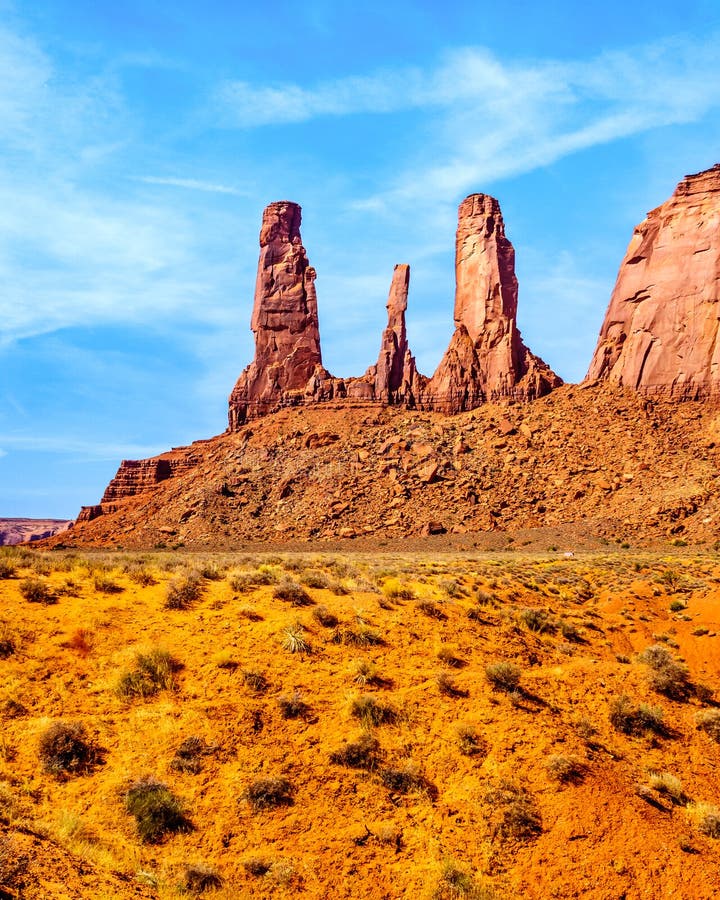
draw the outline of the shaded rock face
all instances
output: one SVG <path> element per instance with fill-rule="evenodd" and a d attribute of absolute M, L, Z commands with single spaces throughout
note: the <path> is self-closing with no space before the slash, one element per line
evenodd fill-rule
<path fill-rule="evenodd" d="M 650 213 L 634 232 L 620 270 L 587 376 L 588 381 L 605 380 L 646 393 L 674 399 L 698 399 L 720 392 L 720 336 L 718 332 L 720 317 L 720 164 L 711 169 L 685 178 L 678 186 L 671 198 Z"/>
<path fill-rule="evenodd" d="M 322 368 L 316 294 L 314 283 L 316 272 L 310 265 L 300 237 L 301 207 L 295 203 L 281 201 L 270 204 L 264 211 L 260 237 L 260 252 L 251 327 L 255 335 L 255 356 L 253 362 L 243 371 L 230 397 L 229 422 L 232 431 L 249 419 L 271 412 L 282 405 L 301 401 L 310 380 L 316 377 L 321 381 L 326 374 Z M 311 391 L 318 391 L 314 384 Z"/>
<path fill-rule="evenodd" d="M 472 408 L 485 401 L 509 398 L 531 400 L 548 393 L 563 382 L 541 359 L 530 352 L 523 342 L 516 323 L 518 295 L 514 249 L 505 234 L 504 224 L 498 201 L 489 195 L 475 194 L 466 198 L 460 205 L 456 238 L 456 286 L 454 316 L 456 329 L 445 355 L 425 389 L 422 403 L 424 407 L 454 413 Z"/>

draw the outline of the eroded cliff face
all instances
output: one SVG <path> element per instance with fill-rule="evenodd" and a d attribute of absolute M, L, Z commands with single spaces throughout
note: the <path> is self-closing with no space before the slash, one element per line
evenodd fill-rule
<path fill-rule="evenodd" d="M 720 316 L 720 164 L 710 169 L 682 180 L 670 199 L 650 213 L 635 230 L 622 263 L 587 377 L 588 382 L 603 379 L 647 393 L 674 399 L 698 399 L 720 392 L 720 338 L 718 331 Z"/>
<path fill-rule="evenodd" d="M 524 345 L 516 323 L 518 296 L 514 248 L 506 236 L 500 206 L 496 199 L 484 194 L 474 194 L 466 198 L 459 207 L 456 241 L 456 285 L 454 315 L 456 329 L 446 353 L 423 393 L 422 406 L 454 414 L 472 408 L 483 402 L 507 398 L 531 400 L 544 395 L 562 383 L 561 379 Z"/>

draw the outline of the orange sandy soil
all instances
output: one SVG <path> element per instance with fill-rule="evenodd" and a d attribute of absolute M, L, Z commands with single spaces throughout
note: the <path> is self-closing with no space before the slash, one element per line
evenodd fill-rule
<path fill-rule="evenodd" d="M 0 661 L 0 848 L 19 864 L 0 890 L 12 898 L 188 897 L 185 866 L 201 862 L 223 878 L 213 897 L 451 898 L 709 898 L 717 896 L 720 842 L 701 832 L 704 804 L 720 804 L 720 745 L 696 725 L 696 715 L 713 707 L 706 691 L 679 702 L 652 691 L 639 651 L 658 643 L 686 661 L 693 684 L 720 690 L 720 557 L 708 551 L 561 553 L 310 554 L 48 553 L 10 548 L 0 555 L 0 637 L 13 647 Z M 194 830 L 144 845 L 123 802 L 129 782 L 146 775 L 157 776 L 181 798 Z M 83 722 L 103 751 L 103 762 L 87 774 L 60 779 L 44 772 L 38 753 L 39 737 L 55 722 Z M 383 757 L 372 772 L 334 764 L 329 755 L 363 732 L 350 706 L 362 694 L 393 707 L 397 720 L 372 727 Z M 174 688 L 144 699 L 122 699 L 115 688 L 139 649 L 166 648 L 182 665 Z M 627 736 L 610 725 L 609 706 L 621 694 L 662 709 L 668 736 Z M 506 807 L 491 793 L 508 780 L 524 793 L 541 826 L 537 834 L 519 837 L 501 826 Z M 263 566 L 271 577 L 309 581 L 310 604 L 298 607 L 273 597 L 274 584 L 233 590 L 233 576 Z M 294 789 L 293 804 L 254 813 L 242 793 L 259 776 L 288 778 Z M 193 569 L 203 573 L 201 598 L 185 611 L 164 608 L 168 583 Z M 196 775 L 170 767 L 177 747 L 191 735 L 203 739 L 206 750 Z M 499 661 L 513 661 L 521 670 L 520 690 L 510 694 L 490 687 L 485 668 Z M 319 604 L 337 616 L 343 633 L 376 634 L 382 642 L 355 646 L 333 640 L 334 631 L 315 618 Z M 56 604 L 30 603 L 20 591 L 29 577 L 42 579 L 58 594 Z M 675 802 L 652 786 L 651 773 L 668 773 L 680 780 L 685 796 Z M 311 652 L 292 653 L 283 648 L 284 630 L 300 621 Z M 416 776 L 407 793 L 384 786 L 384 771 L 405 767 Z M 304 717 L 284 719 L 277 698 L 298 691 L 307 708 Z M 576 761 L 576 780 L 559 782 L 546 764 L 553 755 Z M 526 625 L 527 608 L 547 611 L 550 630 L 535 632 Z M 246 670 L 263 672 L 268 689 L 255 693 L 245 681 Z M 357 661 L 375 664 L 377 680 L 358 684 Z M 476 734 L 475 753 L 463 753 L 458 728 Z M 265 859 L 267 873 L 253 876 L 245 863 Z M 437 677 L 449 677 L 457 693 L 441 693 Z M 442 877 L 452 867 L 466 876 Z"/>

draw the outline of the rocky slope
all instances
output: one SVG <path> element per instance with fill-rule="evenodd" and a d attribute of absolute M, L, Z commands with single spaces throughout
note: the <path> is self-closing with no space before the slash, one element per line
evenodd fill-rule
<path fill-rule="evenodd" d="M 577 524 L 598 534 L 636 543 L 661 538 L 714 540 L 720 520 L 720 415 L 713 405 L 648 400 L 634 392 L 603 385 L 592 387 L 565 386 L 530 404 L 484 404 L 476 410 L 450 417 L 443 414 L 343 402 L 283 410 L 230 433 L 174 451 L 176 474 L 138 492 L 125 480 L 126 495 L 102 504 L 103 515 L 79 523 L 53 543 L 136 547 L 181 543 L 189 547 L 232 546 L 249 542 L 326 541 L 349 537 L 375 545 L 445 531 L 449 538 L 477 539 L 481 533 Z M 122 470 L 124 476 L 144 469 Z"/>
<path fill-rule="evenodd" d="M 720 317 L 720 164 L 711 169 L 683 179 L 670 199 L 648 214 L 647 218 L 636 228 L 622 264 L 587 377 L 591 380 L 602 379 L 647 393 L 680 399 L 695 399 L 717 393 L 720 386 L 720 335 L 717 328 Z"/>

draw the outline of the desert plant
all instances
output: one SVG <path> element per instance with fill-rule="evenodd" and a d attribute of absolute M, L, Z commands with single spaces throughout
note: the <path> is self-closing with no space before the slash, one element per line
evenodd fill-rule
<path fill-rule="evenodd" d="M 264 673 L 257 669 L 247 669 L 242 671 L 242 677 L 243 683 L 255 693 L 260 694 L 264 693 L 269 688 L 269 683 Z"/>
<path fill-rule="evenodd" d="M 202 738 L 196 736 L 192 736 L 183 740 L 176 750 L 169 767 L 173 770 L 193 774 L 198 774 L 202 769 L 202 758 L 207 751 L 206 745 Z"/>
<path fill-rule="evenodd" d="M 303 700 L 299 692 L 295 691 L 291 694 L 284 694 L 279 696 L 277 702 L 280 711 L 284 719 L 291 719 L 305 717 L 309 711 L 309 707 Z"/>
<path fill-rule="evenodd" d="M 465 725 L 457 726 L 456 733 L 460 752 L 468 756 L 476 755 L 484 751 L 485 747 L 485 743 L 474 727 Z"/>
<path fill-rule="evenodd" d="M 554 780 L 563 784 L 573 783 L 577 783 L 583 780 L 587 769 L 586 763 L 574 756 L 552 755 L 546 760 L 545 767 L 549 777 Z"/>
<path fill-rule="evenodd" d="M 135 817 L 139 838 L 146 843 L 159 843 L 167 834 L 191 830 L 191 825 L 185 814 L 182 802 L 172 792 L 167 785 L 152 777 L 148 776 L 135 781 L 128 789 L 125 795 L 125 807 L 127 812 Z"/>
<path fill-rule="evenodd" d="M 274 778 L 263 778 L 257 779 L 247 786 L 241 796 L 242 799 L 248 802 L 254 811 L 259 811 L 285 805 L 291 805 L 294 801 L 295 790 L 292 784 L 288 779 L 281 777 Z"/>
<path fill-rule="evenodd" d="M 431 900 L 493 900 L 494 894 L 492 890 L 478 884 L 473 877 L 451 860 L 446 860 L 443 865 L 441 873 L 431 896 Z"/>
<path fill-rule="evenodd" d="M 60 778 L 88 773 L 99 761 L 99 751 L 94 742 L 88 738 L 85 726 L 79 722 L 58 722 L 51 726 L 41 735 L 39 743 L 39 755 L 44 771 Z"/>
<path fill-rule="evenodd" d="M 130 564 L 123 569 L 130 580 L 141 586 L 151 586 L 157 583 L 153 574 L 146 568 L 139 564 Z"/>
<path fill-rule="evenodd" d="M 253 856 L 245 858 L 242 862 L 242 866 L 248 874 L 254 877 L 262 877 L 269 873 L 273 865 L 273 860 L 266 857 Z"/>
<path fill-rule="evenodd" d="M 285 578 L 273 589 L 273 598 L 289 603 L 294 606 L 305 606 L 309 605 L 313 602 L 311 598 L 301 585 L 291 579 Z"/>
<path fill-rule="evenodd" d="M 542 829 L 542 821 L 531 797 L 524 789 L 508 781 L 501 781 L 497 787 L 488 791 L 485 797 L 485 803 L 499 810 L 500 814 L 494 826 L 494 833 L 502 838 L 512 838 L 516 840 L 528 840 L 536 836 Z"/>
<path fill-rule="evenodd" d="M 397 711 L 392 705 L 377 700 L 373 697 L 368 695 L 362 695 L 351 701 L 350 711 L 351 715 L 356 718 L 366 727 L 381 725 L 395 722 L 398 717 Z"/>
<path fill-rule="evenodd" d="M 313 589 L 330 589 L 331 585 L 331 579 L 324 573 L 316 569 L 311 569 L 304 572 L 301 578 L 302 584 Z"/>
<path fill-rule="evenodd" d="M 295 624 L 284 629 L 283 634 L 284 636 L 282 644 L 283 648 L 289 652 L 307 654 L 311 653 L 311 646 L 304 636 L 305 630 L 301 623 L 297 622 Z"/>
<path fill-rule="evenodd" d="M 184 874 L 184 888 L 188 891 L 199 894 L 222 887 L 223 879 L 215 869 L 204 864 L 197 863 L 186 866 Z"/>
<path fill-rule="evenodd" d="M 381 645 L 384 643 L 383 639 L 375 630 L 364 624 L 359 624 L 354 627 L 346 626 L 339 626 L 335 628 L 332 634 L 331 639 L 333 643 L 346 645 L 360 648 Z"/>
<path fill-rule="evenodd" d="M 421 599 L 415 602 L 415 607 L 417 611 L 429 617 L 441 620 L 446 618 L 446 616 L 437 603 L 429 599 Z"/>
<path fill-rule="evenodd" d="M 667 730 L 663 720 L 663 711 L 658 707 L 651 707 L 646 704 L 635 705 L 627 695 L 622 695 L 613 700 L 610 705 L 610 722 L 615 729 L 629 735 L 642 735 L 649 732 L 664 736 Z"/>
<path fill-rule="evenodd" d="M 468 692 L 457 687 L 457 686 L 453 678 L 446 672 L 441 672 L 436 677 L 436 682 L 439 691 L 442 695 L 450 697 L 458 697 L 467 696 Z"/>
<path fill-rule="evenodd" d="M 693 692 L 693 687 L 689 672 L 685 664 L 675 659 L 667 648 L 659 645 L 654 645 L 643 651 L 638 658 L 650 667 L 649 685 L 656 691 L 663 694 L 672 700 L 685 701 Z"/>
<path fill-rule="evenodd" d="M 20 582 L 20 594 L 29 602 L 39 603 L 47 605 L 51 605 L 57 603 L 57 596 L 48 583 L 38 578 L 29 577 Z"/>
<path fill-rule="evenodd" d="M 523 624 L 531 631 L 538 633 L 552 632 L 556 630 L 556 625 L 546 610 L 531 608 L 525 608 L 519 612 L 518 617 Z"/>
<path fill-rule="evenodd" d="M 198 572 L 192 572 L 186 575 L 174 578 L 166 585 L 165 608 L 173 610 L 187 610 L 201 598 L 203 590 L 202 578 Z"/>
<path fill-rule="evenodd" d="M 338 625 L 338 617 L 327 609 L 327 607 L 321 605 L 313 609 L 312 614 L 313 617 L 318 623 L 324 627 L 334 627 Z"/>
<path fill-rule="evenodd" d="M 382 753 L 379 741 L 370 732 L 365 732 L 356 739 L 345 744 L 340 748 L 330 754 L 330 761 L 335 764 L 357 769 L 374 770 L 382 759 Z"/>
<path fill-rule="evenodd" d="M 650 773 L 648 780 L 648 786 L 653 790 L 662 795 L 667 797 L 675 805 L 684 806 L 690 801 L 684 790 L 680 781 L 676 776 L 666 773 Z"/>
<path fill-rule="evenodd" d="M 568 641 L 574 643 L 583 643 L 583 638 L 582 633 L 578 627 L 573 623 L 563 619 L 560 623 L 560 628 L 562 636 Z"/>
<path fill-rule="evenodd" d="M 696 724 L 698 729 L 705 732 L 715 741 L 720 743 L 720 709 L 701 710 L 696 715 Z"/>
<path fill-rule="evenodd" d="M 0 621 L 0 659 L 7 658 L 16 652 L 16 639 L 13 631 L 8 622 Z"/>
<path fill-rule="evenodd" d="M 16 570 L 15 566 L 7 560 L 0 558 L 0 580 L 4 579 L 8 579 L 12 578 L 15 574 Z"/>
<path fill-rule="evenodd" d="M 486 678 L 493 688 L 507 692 L 513 692 L 519 689 L 522 671 L 518 666 L 510 662 L 501 662 L 488 664 L 485 669 Z"/>
<path fill-rule="evenodd" d="M 446 665 L 453 668 L 459 668 L 464 664 L 462 659 L 458 657 L 457 653 L 449 646 L 445 645 L 440 648 L 437 654 L 437 658 Z"/>
<path fill-rule="evenodd" d="M 383 785 L 393 792 L 402 794 L 425 790 L 428 786 L 426 779 L 420 774 L 416 766 L 412 762 L 399 767 L 391 767 L 383 768 L 379 773 L 380 779 Z"/>
<path fill-rule="evenodd" d="M 120 593 L 125 589 L 116 582 L 113 578 L 106 574 L 102 573 L 95 576 L 94 581 L 94 586 L 95 590 L 101 593 L 112 594 Z"/>
<path fill-rule="evenodd" d="M 152 696 L 162 690 L 174 690 L 176 686 L 175 674 L 181 667 L 180 663 L 168 652 L 157 648 L 146 652 L 137 652 L 135 659 L 135 668 L 121 676 L 117 689 L 118 694 L 123 698 L 144 697 Z"/>
<path fill-rule="evenodd" d="M 411 600 L 415 597 L 412 589 L 401 583 L 396 577 L 390 577 L 385 580 L 382 586 L 382 592 L 388 599 L 395 600 Z"/>
<path fill-rule="evenodd" d="M 696 805 L 692 811 L 693 817 L 696 818 L 698 830 L 703 834 L 714 839 L 720 839 L 720 808 L 710 804 L 702 803 Z"/>
<path fill-rule="evenodd" d="M 357 684 L 363 686 L 367 684 L 380 684 L 382 680 L 378 673 L 376 665 L 372 662 L 364 659 L 360 659 L 355 662 L 353 666 L 353 681 Z"/>

